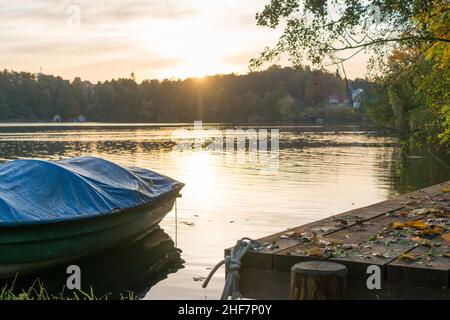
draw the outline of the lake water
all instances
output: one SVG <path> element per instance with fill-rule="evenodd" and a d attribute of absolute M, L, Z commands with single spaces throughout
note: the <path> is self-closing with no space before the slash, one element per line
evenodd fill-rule
<path fill-rule="evenodd" d="M 381 201 L 398 194 L 418 189 L 450 179 L 450 168 L 434 156 L 415 147 L 412 142 L 398 141 L 395 137 L 385 136 L 353 127 L 279 127 L 279 153 L 276 158 L 266 158 L 247 149 L 241 154 L 229 151 L 197 149 L 178 150 L 183 137 L 173 135 L 181 129 L 190 130 L 193 126 L 167 125 L 70 125 L 57 127 L 44 125 L 27 126 L 0 125 L 0 161 L 22 158 L 58 159 L 86 155 L 101 157 L 124 165 L 144 167 L 172 177 L 186 184 L 182 198 L 177 200 L 177 217 L 173 209 L 161 223 L 161 229 L 149 236 L 147 242 L 128 250 L 113 249 L 110 253 L 116 256 L 110 260 L 104 257 L 89 271 L 91 277 L 104 281 L 121 279 L 124 283 L 134 276 L 139 283 L 142 299 L 217 299 L 220 295 L 224 280 L 223 268 L 218 272 L 206 290 L 201 288 L 202 282 L 195 279 L 207 276 L 210 268 L 223 258 L 223 250 L 244 236 L 257 238 L 320 219 L 335 214 Z M 202 141 L 209 141 L 207 132 L 201 136 Z M 95 263 L 86 259 L 87 268 Z M 184 131 L 185 136 L 193 137 L 190 132 Z M 214 128 L 227 129 L 220 125 Z M 175 248 L 181 249 L 181 254 Z"/>

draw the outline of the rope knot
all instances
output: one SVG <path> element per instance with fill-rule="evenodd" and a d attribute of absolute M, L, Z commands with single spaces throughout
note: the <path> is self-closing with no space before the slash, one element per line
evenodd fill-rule
<path fill-rule="evenodd" d="M 241 262 L 239 258 L 232 257 L 228 256 L 226 260 L 226 266 L 227 270 L 231 272 L 232 271 L 239 271 L 241 266 Z"/>
<path fill-rule="evenodd" d="M 225 264 L 228 274 L 226 278 L 225 284 L 221 298 L 221 300 L 227 300 L 230 295 L 232 299 L 242 298 L 242 296 L 239 291 L 239 281 L 240 277 L 239 272 L 241 265 L 241 260 L 249 250 L 254 249 L 259 247 L 259 243 L 256 241 L 246 237 L 237 241 L 236 244 L 231 251 L 230 255 L 216 265 L 210 273 L 205 281 L 201 287 L 206 288 L 212 276 L 217 270 L 221 265 Z"/>

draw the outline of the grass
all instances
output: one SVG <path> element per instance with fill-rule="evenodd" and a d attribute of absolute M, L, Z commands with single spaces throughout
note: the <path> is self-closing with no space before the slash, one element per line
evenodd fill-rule
<path fill-rule="evenodd" d="M 6 283 L 6 284 L 0 287 L 0 301 L 27 300 L 55 301 L 56 300 L 72 300 L 76 301 L 87 300 L 91 301 L 104 300 L 110 300 L 112 294 L 107 294 L 100 296 L 96 295 L 92 287 L 90 289 L 88 293 L 82 290 L 68 290 L 64 291 L 64 287 L 61 293 L 57 294 L 50 294 L 45 288 L 43 282 L 38 279 L 35 280 L 31 286 L 27 289 L 15 290 L 16 283 L 17 277 L 15 277 L 11 284 Z M 135 294 L 132 292 L 120 293 L 120 300 L 136 300 Z"/>

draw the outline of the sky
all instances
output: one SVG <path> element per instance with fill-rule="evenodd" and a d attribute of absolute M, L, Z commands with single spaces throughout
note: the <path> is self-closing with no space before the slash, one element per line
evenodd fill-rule
<path fill-rule="evenodd" d="M 266 47 L 275 44 L 282 31 L 256 26 L 255 16 L 269 0 L 79 0 L 75 1 L 69 0 L 0 0 L 0 68 L 18 71 L 39 72 L 42 66 L 43 73 L 58 75 L 66 79 L 77 77 L 94 82 L 129 76 L 133 71 L 137 80 L 196 77 L 220 73 L 244 73 L 248 71 L 248 62 Z M 365 60 L 357 57 L 346 66 L 347 75 L 351 78 L 365 75 Z"/>

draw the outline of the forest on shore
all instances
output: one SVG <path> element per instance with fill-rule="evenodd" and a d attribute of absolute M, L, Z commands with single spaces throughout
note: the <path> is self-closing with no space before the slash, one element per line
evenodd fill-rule
<path fill-rule="evenodd" d="M 52 121 L 57 114 L 64 121 L 75 121 L 81 116 L 87 121 L 110 122 L 191 122 L 198 119 L 207 122 L 283 122 L 292 123 L 319 118 L 330 121 L 343 122 L 355 121 L 361 113 L 352 107 L 351 91 L 356 88 L 363 89 L 365 93 L 370 94 L 371 82 L 361 79 L 346 82 L 338 72 L 332 73 L 322 70 L 313 70 L 308 67 L 291 68 L 274 65 L 265 70 L 252 72 L 242 75 L 231 74 L 209 76 L 201 78 L 190 78 L 183 80 L 147 80 L 137 83 L 132 73 L 129 78 L 122 78 L 93 84 L 78 77 L 71 81 L 65 80 L 57 76 L 4 70 L 0 75 L 0 121 Z"/>

